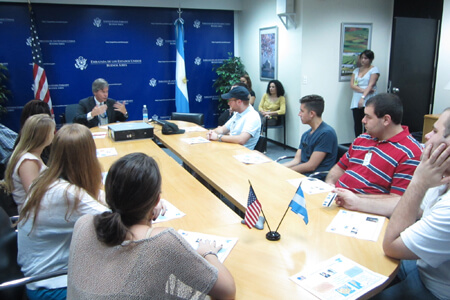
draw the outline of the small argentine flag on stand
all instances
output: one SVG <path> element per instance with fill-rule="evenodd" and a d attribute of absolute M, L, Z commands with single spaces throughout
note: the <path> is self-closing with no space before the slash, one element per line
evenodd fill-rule
<path fill-rule="evenodd" d="M 181 10 L 178 10 L 179 18 L 175 21 L 176 39 L 176 46 L 177 50 L 176 59 L 176 89 L 175 94 L 176 112 L 189 113 L 189 104 L 187 88 L 187 83 L 185 66 L 184 53 L 184 21 L 181 17 Z"/>
<path fill-rule="evenodd" d="M 301 182 L 300 184 L 296 192 L 296 193 L 290 203 L 289 206 L 293 212 L 302 216 L 305 223 L 306 224 L 308 224 L 308 214 L 306 208 L 306 204 L 304 196 L 304 194 L 301 187 Z"/>

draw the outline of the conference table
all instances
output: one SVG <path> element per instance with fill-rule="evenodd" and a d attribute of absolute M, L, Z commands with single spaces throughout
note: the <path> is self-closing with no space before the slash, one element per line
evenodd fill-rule
<path fill-rule="evenodd" d="M 264 230 L 250 229 L 241 223 L 241 218 L 157 145 L 153 140 L 148 139 L 114 142 L 108 137 L 94 139 L 98 148 L 115 148 L 118 155 L 99 158 L 105 172 L 117 158 L 133 152 L 142 152 L 154 157 L 160 167 L 163 178 L 162 197 L 184 212 L 186 216 L 156 225 L 226 237 L 237 237 L 238 241 L 224 263 L 234 277 L 237 289 L 237 299 L 290 299 L 294 298 L 318 299 L 288 278 L 308 267 L 314 266 L 336 255 L 341 254 L 373 271 L 389 277 L 383 285 L 362 297 L 367 298 L 379 291 L 391 281 L 396 273 L 399 261 L 385 257 L 382 248 L 382 238 L 388 222 L 385 222 L 382 232 L 377 242 L 368 241 L 326 232 L 327 227 L 340 209 L 334 204 L 324 209 L 321 204 L 326 194 L 306 195 L 309 222 L 307 226 L 299 216 L 289 211 L 286 215 L 278 231 L 281 235 L 280 241 L 269 241 L 264 237 L 268 231 L 266 224 Z M 250 180 L 273 231 L 283 216 L 296 190 L 287 180 L 299 178 L 303 176 L 274 162 L 252 165 L 244 165 L 233 156 L 252 152 L 241 145 L 215 142 L 190 145 L 180 139 L 185 137 L 205 136 L 206 132 L 188 132 L 178 135 L 162 135 L 160 125 L 155 125 L 154 133 L 163 144 L 181 158 L 183 162 L 242 211 L 246 208 Z M 184 122 L 176 122 L 182 128 L 196 125 Z M 101 132 L 107 129 L 95 128 L 91 132 Z"/>

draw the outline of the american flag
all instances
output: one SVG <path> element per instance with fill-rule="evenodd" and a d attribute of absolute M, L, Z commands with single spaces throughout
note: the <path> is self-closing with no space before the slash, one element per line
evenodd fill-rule
<path fill-rule="evenodd" d="M 33 68 L 34 90 L 34 97 L 45 102 L 49 105 L 52 114 L 53 116 L 53 112 L 52 103 L 49 90 L 47 79 L 45 71 L 43 67 L 43 61 L 39 38 L 37 33 L 35 16 L 30 3 L 29 4 L 29 8 L 31 24 L 30 30 L 31 32 L 31 43 L 33 62 Z"/>
<path fill-rule="evenodd" d="M 258 201 L 253 189 L 251 185 L 250 188 L 248 198 L 247 209 L 245 215 L 245 219 L 244 217 L 245 222 L 250 229 L 255 226 L 255 225 L 258 221 L 260 212 L 261 212 L 262 207 L 259 201 Z"/>

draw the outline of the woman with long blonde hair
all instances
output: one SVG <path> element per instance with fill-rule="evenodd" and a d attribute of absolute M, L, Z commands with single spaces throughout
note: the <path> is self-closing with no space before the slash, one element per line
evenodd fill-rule
<path fill-rule="evenodd" d="M 96 156 L 96 147 L 91 133 L 87 127 L 79 124 L 70 124 L 62 127 L 56 134 L 52 145 L 48 167 L 37 179 L 31 187 L 27 198 L 20 213 L 18 224 L 18 262 L 22 267 L 23 273 L 27 276 L 67 269 L 70 243 L 75 222 L 84 214 L 97 214 L 109 210 L 99 202 L 100 190 L 102 183 L 101 167 Z M 30 299 L 66 299 L 67 276 L 60 276 L 27 285 L 27 294 Z"/>
<path fill-rule="evenodd" d="M 21 131 L 21 137 L 19 142 L 13 152 L 5 171 L 4 185 L 7 191 L 12 194 L 14 200 L 20 211 L 25 200 L 29 189 L 33 181 L 38 177 L 41 172 L 47 168 L 41 158 L 42 150 L 51 144 L 54 136 L 55 127 L 55 123 L 51 117 L 46 114 L 39 114 L 31 116 L 27 119 Z"/>

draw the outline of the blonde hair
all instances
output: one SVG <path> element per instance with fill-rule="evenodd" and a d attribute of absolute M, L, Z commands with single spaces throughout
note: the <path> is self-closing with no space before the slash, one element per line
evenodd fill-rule
<path fill-rule="evenodd" d="M 10 194 L 14 189 L 13 180 L 13 175 L 16 165 L 22 156 L 28 152 L 30 152 L 42 146 L 46 143 L 51 132 L 55 130 L 55 122 L 48 114 L 37 114 L 29 117 L 26 121 L 21 131 L 21 137 L 19 142 L 15 148 L 12 154 L 6 169 L 4 183 L 2 184 Z"/>
<path fill-rule="evenodd" d="M 19 222 L 28 220 L 31 214 L 34 214 L 33 229 L 39 212 L 41 200 L 52 184 L 59 179 L 63 179 L 71 183 L 66 189 L 64 196 L 67 206 L 66 219 L 77 208 L 80 202 L 80 197 L 81 189 L 97 200 L 102 183 L 102 173 L 100 164 L 96 156 L 96 147 L 91 133 L 88 128 L 83 125 L 77 124 L 69 124 L 63 126 L 57 133 L 52 144 L 48 167 L 31 186 L 28 199 L 20 213 Z M 67 194 L 68 189 L 74 184 L 78 188 L 75 197 L 75 202 L 71 208 Z"/>

